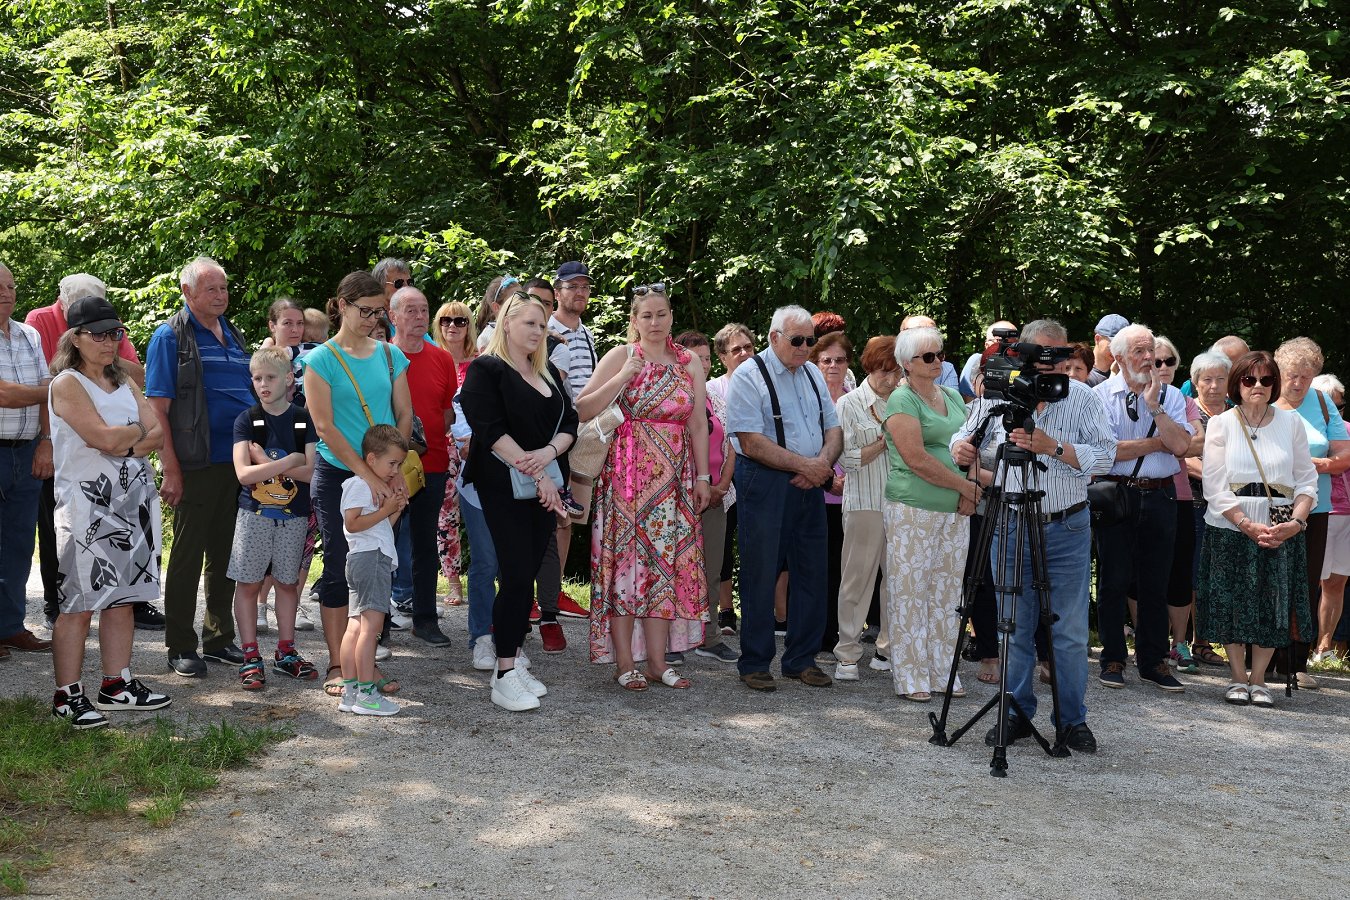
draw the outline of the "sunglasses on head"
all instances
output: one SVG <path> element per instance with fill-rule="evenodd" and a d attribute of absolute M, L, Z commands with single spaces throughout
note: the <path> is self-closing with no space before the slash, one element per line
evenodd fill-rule
<path fill-rule="evenodd" d="M 450 326 L 461 328 L 466 328 L 469 322 L 468 318 L 464 316 L 446 316 L 439 319 L 439 326 L 443 328 Z"/>
<path fill-rule="evenodd" d="M 818 341 L 818 338 L 814 336 L 801 336 L 801 335 L 789 337 L 782 335 L 793 348 L 800 348 L 804 343 L 807 348 L 814 347 Z"/>
<path fill-rule="evenodd" d="M 1276 382 L 1275 376 L 1271 375 L 1266 375 L 1258 377 L 1254 375 L 1242 375 L 1239 380 L 1242 386 L 1250 388 L 1255 386 L 1259 383 L 1263 387 L 1272 387 Z"/>
<path fill-rule="evenodd" d="M 1156 368 L 1171 367 L 1176 366 L 1178 361 L 1175 356 L 1171 356 L 1161 359 L 1155 359 L 1154 364 Z"/>
<path fill-rule="evenodd" d="M 359 310 L 362 319 L 368 319 L 378 315 L 382 315 L 385 310 L 383 306 L 367 307 L 351 301 L 346 301 L 348 306 Z"/>
<path fill-rule="evenodd" d="M 656 282 L 650 284 L 637 286 L 633 288 L 632 292 L 635 297 L 645 296 L 649 293 L 658 294 L 666 294 L 666 284 L 663 282 Z"/>
<path fill-rule="evenodd" d="M 405 286 L 414 286 L 414 281 L 412 277 L 404 279 L 385 280 L 385 284 L 392 284 L 396 290 L 398 290 Z"/>
<path fill-rule="evenodd" d="M 928 352 L 914 356 L 910 359 L 915 360 L 920 360 L 926 364 L 931 364 L 936 361 L 945 361 L 945 351 L 938 351 L 936 352 Z"/>

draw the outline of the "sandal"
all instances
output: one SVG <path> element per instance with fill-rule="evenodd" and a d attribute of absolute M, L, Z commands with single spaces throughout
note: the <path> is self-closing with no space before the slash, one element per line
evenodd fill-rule
<path fill-rule="evenodd" d="M 325 694 L 335 697 L 339 697 L 343 696 L 344 688 L 340 665 L 330 665 L 326 670 L 323 688 Z M 334 671 L 339 673 L 336 678 L 330 677 Z"/>
<path fill-rule="evenodd" d="M 248 659 L 238 668 L 242 689 L 249 691 L 262 690 L 265 686 L 265 668 L 261 657 Z"/>
<path fill-rule="evenodd" d="M 1251 705 L 1266 708 L 1272 708 L 1274 705 L 1273 695 L 1267 687 L 1263 685 L 1252 685 L 1250 688 Z"/>
<path fill-rule="evenodd" d="M 638 670 L 634 669 L 623 673 L 616 673 L 615 680 L 623 689 L 634 692 L 640 692 L 648 689 L 648 684 L 644 675 Z"/>
<path fill-rule="evenodd" d="M 648 673 L 644 677 L 650 681 L 658 681 L 662 684 L 670 688 L 682 690 L 690 687 L 691 683 L 688 679 L 681 676 L 672 668 L 667 668 L 659 677 Z"/>
<path fill-rule="evenodd" d="M 999 659 L 996 657 L 980 661 L 980 669 L 977 675 L 977 681 L 988 684 L 997 684 L 1000 676 L 999 667 Z"/>
<path fill-rule="evenodd" d="M 1228 663 L 1223 657 L 1218 654 L 1208 642 L 1195 642 L 1191 648 L 1193 658 L 1205 665 L 1217 667 L 1226 667 Z"/>
<path fill-rule="evenodd" d="M 931 701 L 931 694 L 925 691 L 921 691 L 900 695 L 905 699 L 912 702 L 921 703 L 927 703 Z"/>
<path fill-rule="evenodd" d="M 1251 695 L 1248 685 L 1238 682 L 1234 682 L 1229 685 L 1225 692 L 1224 697 L 1225 702 L 1236 705 L 1248 705 L 1251 701 Z"/>
<path fill-rule="evenodd" d="M 382 675 L 374 683 L 375 689 L 382 694 L 387 695 L 397 694 L 401 689 L 401 685 L 396 678 L 385 677 L 377 669 L 377 674 Z"/>
<path fill-rule="evenodd" d="M 1049 685 L 1052 684 L 1048 662 L 1038 662 L 1038 676 L 1040 683 Z"/>

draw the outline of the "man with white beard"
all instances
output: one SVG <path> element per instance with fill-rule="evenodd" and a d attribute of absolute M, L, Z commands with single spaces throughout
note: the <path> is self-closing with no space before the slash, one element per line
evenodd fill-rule
<path fill-rule="evenodd" d="M 1179 469 L 1178 456 L 1187 450 L 1193 431 L 1187 420 L 1185 402 L 1179 390 L 1165 388 L 1154 362 L 1154 335 L 1147 327 L 1135 324 L 1120 329 L 1110 341 L 1110 349 L 1120 371 L 1094 388 L 1102 399 L 1117 444 L 1114 465 L 1103 478 L 1123 483 L 1133 497 L 1135 514 L 1117 524 L 1100 528 L 1097 533 L 1099 577 L 1098 610 L 1099 636 L 1103 643 L 1100 680 L 1106 687 L 1121 688 L 1127 653 L 1124 636 L 1126 597 L 1133 587 L 1137 599 L 1136 660 L 1141 678 L 1168 692 L 1183 692 L 1184 686 L 1171 674 L 1166 657 L 1169 646 L 1166 595 L 1176 528 L 1176 503 L 1173 476 Z"/>

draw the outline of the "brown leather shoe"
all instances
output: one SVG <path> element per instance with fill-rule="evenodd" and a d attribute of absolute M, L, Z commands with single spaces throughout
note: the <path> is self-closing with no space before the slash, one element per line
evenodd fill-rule
<path fill-rule="evenodd" d="M 11 656 L 10 651 L 6 648 L 0 646 L 0 660 L 6 659 Z"/>
<path fill-rule="evenodd" d="M 6 638 L 0 639 L 0 648 L 7 648 L 24 652 L 49 653 L 52 647 L 52 642 L 39 639 L 28 630 L 24 629 Z"/>
<path fill-rule="evenodd" d="M 793 678 L 798 680 L 805 684 L 812 686 L 830 686 L 833 682 L 830 676 L 816 666 L 811 666 L 798 673 L 784 673 L 785 677 Z"/>
<path fill-rule="evenodd" d="M 766 671 L 742 674 L 739 679 L 753 690 L 764 692 L 772 692 L 776 690 L 776 686 L 773 676 Z"/>

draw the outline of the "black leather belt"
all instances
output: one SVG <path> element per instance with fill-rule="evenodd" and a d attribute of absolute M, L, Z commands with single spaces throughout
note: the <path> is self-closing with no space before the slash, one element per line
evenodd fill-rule
<path fill-rule="evenodd" d="M 25 446 L 33 442 L 36 438 L 29 438 L 25 439 L 0 439 L 0 447 L 7 448 L 12 448 Z"/>
<path fill-rule="evenodd" d="M 1088 507 L 1089 503 L 1085 500 L 1059 511 L 1045 514 L 1042 517 L 1044 524 L 1063 521 Z"/>
<path fill-rule="evenodd" d="M 1118 475 L 1100 476 L 1104 480 L 1119 482 L 1129 487 L 1142 491 L 1149 491 L 1161 489 L 1174 482 L 1172 478 L 1142 478 Z"/>

